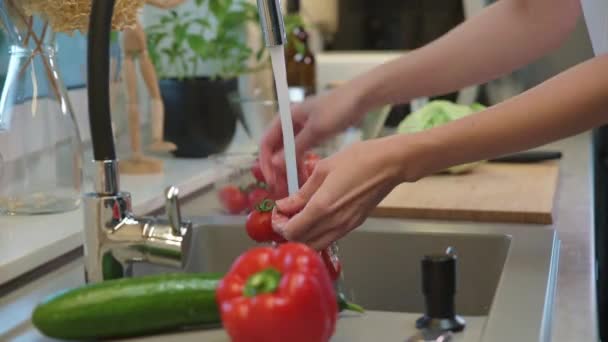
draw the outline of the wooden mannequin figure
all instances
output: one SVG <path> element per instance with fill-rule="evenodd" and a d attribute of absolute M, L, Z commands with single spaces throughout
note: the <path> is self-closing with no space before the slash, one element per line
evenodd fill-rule
<path fill-rule="evenodd" d="M 149 150 L 156 152 L 169 152 L 176 149 L 175 144 L 165 141 L 163 136 L 164 124 L 164 106 L 160 92 L 156 72 L 149 56 L 145 32 L 139 19 L 135 26 L 124 30 L 123 36 L 124 70 L 128 100 L 128 117 L 132 154 L 130 158 L 120 161 L 120 171 L 129 174 L 145 174 L 162 172 L 162 161 L 144 156 L 141 145 L 140 109 L 137 88 L 136 60 L 138 61 L 141 73 L 151 99 L 151 112 L 152 144 L 148 146 Z M 145 3 L 163 9 L 168 9 L 182 4 L 186 0 L 145 0 Z"/>

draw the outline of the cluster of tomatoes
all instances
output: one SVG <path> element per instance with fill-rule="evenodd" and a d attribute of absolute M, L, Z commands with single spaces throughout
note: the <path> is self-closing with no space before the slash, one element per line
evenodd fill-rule
<path fill-rule="evenodd" d="M 238 215 L 253 212 L 258 204 L 267 199 L 277 200 L 276 196 L 270 192 L 263 174 L 258 160 L 256 160 L 250 170 L 255 180 L 246 187 L 241 187 L 234 185 L 228 185 L 220 189 L 218 196 L 222 205 L 227 212 L 232 215 Z M 302 173 L 306 180 L 312 173 L 316 165 L 320 159 L 320 156 L 312 152 L 308 152 L 305 156 L 303 164 L 304 169 Z"/>
<path fill-rule="evenodd" d="M 246 213 L 255 210 L 255 207 L 264 200 L 271 197 L 258 161 L 252 166 L 251 171 L 256 181 L 243 188 L 235 185 L 228 185 L 223 187 L 218 194 L 219 199 L 225 210 L 232 215 L 237 215 Z"/>

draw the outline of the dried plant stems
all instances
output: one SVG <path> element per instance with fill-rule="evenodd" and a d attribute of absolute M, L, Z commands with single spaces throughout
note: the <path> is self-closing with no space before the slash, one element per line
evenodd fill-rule
<path fill-rule="evenodd" d="M 20 78 L 32 62 L 35 55 L 39 53 L 43 54 L 42 46 L 43 47 L 44 40 L 48 30 L 48 22 L 45 22 L 39 38 L 33 28 L 33 19 L 31 16 L 27 17 L 21 12 L 19 8 L 15 6 L 13 0 L 7 0 L 14 9 L 22 22 L 26 23 L 26 35 L 23 42 L 24 47 L 28 46 L 30 38 L 34 40 L 35 48 L 22 66 L 18 74 Z M 54 73 L 52 72 L 52 68 L 47 58 L 43 56 L 42 59 L 44 68 L 55 96 L 58 100 L 62 98 L 57 80 Z"/>

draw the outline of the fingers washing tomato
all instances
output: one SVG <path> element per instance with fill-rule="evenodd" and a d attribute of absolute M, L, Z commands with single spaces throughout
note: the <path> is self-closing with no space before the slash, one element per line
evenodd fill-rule
<path fill-rule="evenodd" d="M 310 177 L 314 171 L 315 168 L 317 164 L 321 159 L 319 155 L 318 155 L 313 152 L 307 152 L 305 156 L 303 166 L 304 164 L 304 174 L 306 179 Z"/>

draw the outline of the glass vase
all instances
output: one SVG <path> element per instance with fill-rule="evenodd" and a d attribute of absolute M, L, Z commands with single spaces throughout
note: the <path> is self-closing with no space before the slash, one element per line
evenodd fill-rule
<path fill-rule="evenodd" d="M 8 37 L 10 57 L 6 72 L 6 77 L 0 97 L 0 214 L 24 215 L 58 213 L 76 209 L 80 202 L 82 182 L 82 144 L 72 107 L 58 69 L 57 70 L 55 35 L 51 27 L 45 21 L 25 15 L 19 0 L 2 0 L 0 4 L 0 26 Z"/>

